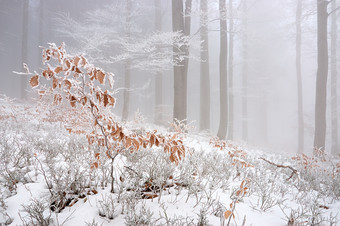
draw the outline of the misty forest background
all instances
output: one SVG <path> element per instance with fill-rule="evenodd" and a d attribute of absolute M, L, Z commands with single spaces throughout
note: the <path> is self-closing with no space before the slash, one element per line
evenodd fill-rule
<path fill-rule="evenodd" d="M 340 28 L 339 0 L 292 0 L 286 1 L 260 0 L 223 0 L 217 1 L 199 0 L 127 0 L 123 1 L 109 0 L 72 0 L 0 0 L 0 65 L 1 71 L 0 93 L 27 102 L 33 96 L 28 85 L 28 76 L 16 74 L 12 71 L 23 71 L 22 64 L 27 62 L 32 71 L 42 67 L 40 46 L 45 46 L 49 43 L 64 43 L 71 54 L 83 53 L 91 62 L 114 74 L 117 103 L 114 113 L 124 120 L 132 120 L 136 111 L 140 111 L 148 122 L 166 125 L 175 118 L 181 120 L 185 119 L 200 131 L 207 131 L 222 138 L 246 142 L 253 145 L 279 152 L 311 152 L 315 146 L 338 155 L 340 148 L 338 124 L 340 98 L 338 98 L 340 57 Z"/>

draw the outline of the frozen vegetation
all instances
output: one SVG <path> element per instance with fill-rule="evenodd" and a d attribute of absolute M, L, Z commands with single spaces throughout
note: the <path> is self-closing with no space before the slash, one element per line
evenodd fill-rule
<path fill-rule="evenodd" d="M 267 153 L 236 142 L 221 140 L 206 133 L 197 133 L 184 121 L 175 121 L 167 128 L 145 123 L 141 114 L 137 112 L 133 122 L 121 122 L 110 110 L 115 104 L 114 94 L 108 91 L 105 81 L 113 87 L 113 75 L 89 63 L 84 56 L 69 56 L 63 46 L 58 47 L 52 44 L 42 52 L 45 67 L 41 73 L 35 72 L 29 82 L 39 95 L 31 104 L 23 103 L 3 96 L 0 100 L 0 195 L 0 224 L 7 225 L 336 225 L 339 220 L 340 200 L 340 156 L 329 156 L 323 150 L 315 149 L 312 156 L 302 155 L 291 156 Z M 25 65 L 26 73 L 30 74 L 29 68 Z"/>
<path fill-rule="evenodd" d="M 186 155 L 177 165 L 169 160 L 169 154 L 158 147 L 143 147 L 137 152 L 124 151 L 115 159 L 114 178 L 114 193 L 110 192 L 111 177 L 110 172 L 111 161 L 108 157 L 95 154 L 105 152 L 105 148 L 95 145 L 89 145 L 85 135 L 72 133 L 66 130 L 62 121 L 55 120 L 61 115 L 74 114 L 71 108 L 65 106 L 63 112 L 58 112 L 49 105 L 40 103 L 33 105 L 19 104 L 2 96 L 0 108 L 1 113 L 0 168 L 0 224 L 5 225 L 336 225 L 339 219 L 340 201 L 340 164 L 339 157 L 332 158 L 324 153 L 316 153 L 312 156 L 286 156 L 270 154 L 239 144 L 221 141 L 208 135 L 191 132 L 181 132 L 181 136 L 186 149 Z M 138 116 L 135 122 L 125 123 L 127 129 L 144 131 L 156 126 L 143 123 Z M 93 168 L 93 162 L 98 160 L 98 166 Z M 163 128 L 159 128 L 160 132 L 170 132 Z"/>

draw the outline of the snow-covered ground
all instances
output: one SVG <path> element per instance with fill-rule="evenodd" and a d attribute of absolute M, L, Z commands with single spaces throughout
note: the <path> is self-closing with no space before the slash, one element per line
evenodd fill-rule
<path fill-rule="evenodd" d="M 244 144 L 220 141 L 205 134 L 185 133 L 180 135 L 186 148 L 186 156 L 177 165 L 169 160 L 169 155 L 160 147 L 142 148 L 137 152 L 122 152 L 113 163 L 114 193 L 111 193 L 111 160 L 105 156 L 103 148 L 89 144 L 84 134 L 68 133 L 63 123 L 50 117 L 58 113 L 44 109 L 41 105 L 32 106 L 19 104 L 2 96 L 0 104 L 0 225 L 255 225 L 337 225 L 340 218 L 340 163 L 339 156 L 331 157 L 319 151 L 312 156 L 285 156 L 252 149 Z M 152 131 L 154 126 L 140 122 L 126 124 L 127 128 L 138 128 Z"/>

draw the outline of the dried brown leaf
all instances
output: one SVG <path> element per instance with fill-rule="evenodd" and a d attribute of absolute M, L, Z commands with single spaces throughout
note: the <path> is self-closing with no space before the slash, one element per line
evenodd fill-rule
<path fill-rule="evenodd" d="M 63 68 L 59 66 L 55 68 L 54 71 L 56 74 L 60 73 L 63 69 Z"/>
<path fill-rule="evenodd" d="M 79 60 L 80 62 L 80 57 L 76 56 L 77 57 L 74 57 L 73 61 L 74 65 L 78 66 Z"/>
<path fill-rule="evenodd" d="M 57 88 L 57 87 L 59 83 L 58 79 L 54 77 L 53 80 L 52 88 L 54 89 Z"/>
<path fill-rule="evenodd" d="M 104 93 L 103 96 L 104 97 L 103 100 L 104 107 L 106 107 L 109 103 L 108 94 Z"/>
<path fill-rule="evenodd" d="M 68 89 L 71 89 L 72 85 L 72 84 L 69 80 L 65 79 L 64 81 L 65 85 Z"/>
<path fill-rule="evenodd" d="M 73 96 L 71 96 L 70 99 L 70 103 L 72 107 L 75 107 L 76 105 L 76 101 L 77 99 Z"/>
<path fill-rule="evenodd" d="M 80 62 L 81 66 L 83 66 L 84 67 L 87 63 L 87 61 L 85 57 L 81 56 L 81 64 Z"/>
<path fill-rule="evenodd" d="M 39 75 L 35 75 L 31 77 L 29 81 L 30 84 L 32 88 L 34 88 L 38 86 L 39 86 Z"/>
<path fill-rule="evenodd" d="M 228 219 L 232 214 L 233 213 L 229 210 L 225 211 L 224 215 L 225 219 Z"/>
<path fill-rule="evenodd" d="M 105 74 L 106 73 L 102 73 L 104 72 L 100 70 L 96 70 L 95 74 L 96 78 L 100 83 L 100 84 L 104 84 Z"/>

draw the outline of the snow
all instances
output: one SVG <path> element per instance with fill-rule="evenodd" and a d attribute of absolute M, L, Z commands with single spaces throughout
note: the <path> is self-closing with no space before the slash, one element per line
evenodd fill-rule
<path fill-rule="evenodd" d="M 223 215 L 236 197 L 234 216 L 229 225 L 241 225 L 245 218 L 245 225 L 261 226 L 287 225 L 291 213 L 295 216 L 296 222 L 302 225 L 309 225 L 316 221 L 316 225 L 335 225 L 339 218 L 340 207 L 339 174 L 339 157 L 330 157 L 325 154 L 326 162 L 314 157 L 313 161 L 318 160 L 315 168 L 305 168 L 302 163 L 292 160 L 291 156 L 269 153 L 235 142 L 228 142 L 228 147 L 220 149 L 211 144 L 211 138 L 206 134 L 189 133 L 182 136 L 187 151 L 186 156 L 177 166 L 169 161 L 168 156 L 161 148 L 147 148 L 135 153 L 122 153 L 115 161 L 115 193 L 110 193 L 109 160 L 102 157 L 99 169 L 90 169 L 90 164 L 96 151 L 94 147 L 88 148 L 84 135 L 70 134 L 57 122 L 44 122 L 40 119 L 45 115 L 35 113 L 36 106 L 26 106 L 16 103 L 12 100 L 2 98 L 0 102 L 1 123 L 0 132 L 2 139 L 0 143 L 1 164 L 0 179 L 0 224 L 21 225 L 36 223 L 37 219 L 28 217 L 27 206 L 40 202 L 44 207 L 42 213 L 49 225 L 139 225 L 143 221 L 149 225 L 214 225 L 227 225 L 228 221 Z M 153 192 L 144 192 L 146 184 L 151 179 L 156 184 L 158 180 L 166 185 L 161 194 L 156 188 L 158 197 L 151 199 L 145 199 L 135 196 L 139 192 L 145 195 Z M 52 197 L 51 192 L 57 197 L 71 198 L 71 204 L 66 205 L 60 212 L 51 210 Z M 277 164 L 287 165 L 297 169 L 299 174 L 288 180 L 291 173 L 289 169 L 276 167 L 263 161 L 260 156 Z M 132 123 L 126 123 L 127 129 L 140 126 L 151 132 L 156 126 L 140 123 Z M 242 196 L 235 195 L 242 185 L 249 182 L 248 192 Z M 101 215 L 101 211 L 113 211 L 113 220 Z M 239 155 L 231 158 L 228 153 L 237 153 L 237 149 L 245 152 L 245 156 Z M 249 163 L 251 167 L 240 166 L 239 161 Z M 167 132 L 166 128 L 157 128 L 160 133 Z M 261 208 L 261 201 L 267 202 L 265 207 Z M 49 190 L 46 180 L 53 185 Z M 65 196 L 57 196 L 61 192 L 65 192 Z M 126 181 L 121 181 L 120 176 Z"/>

